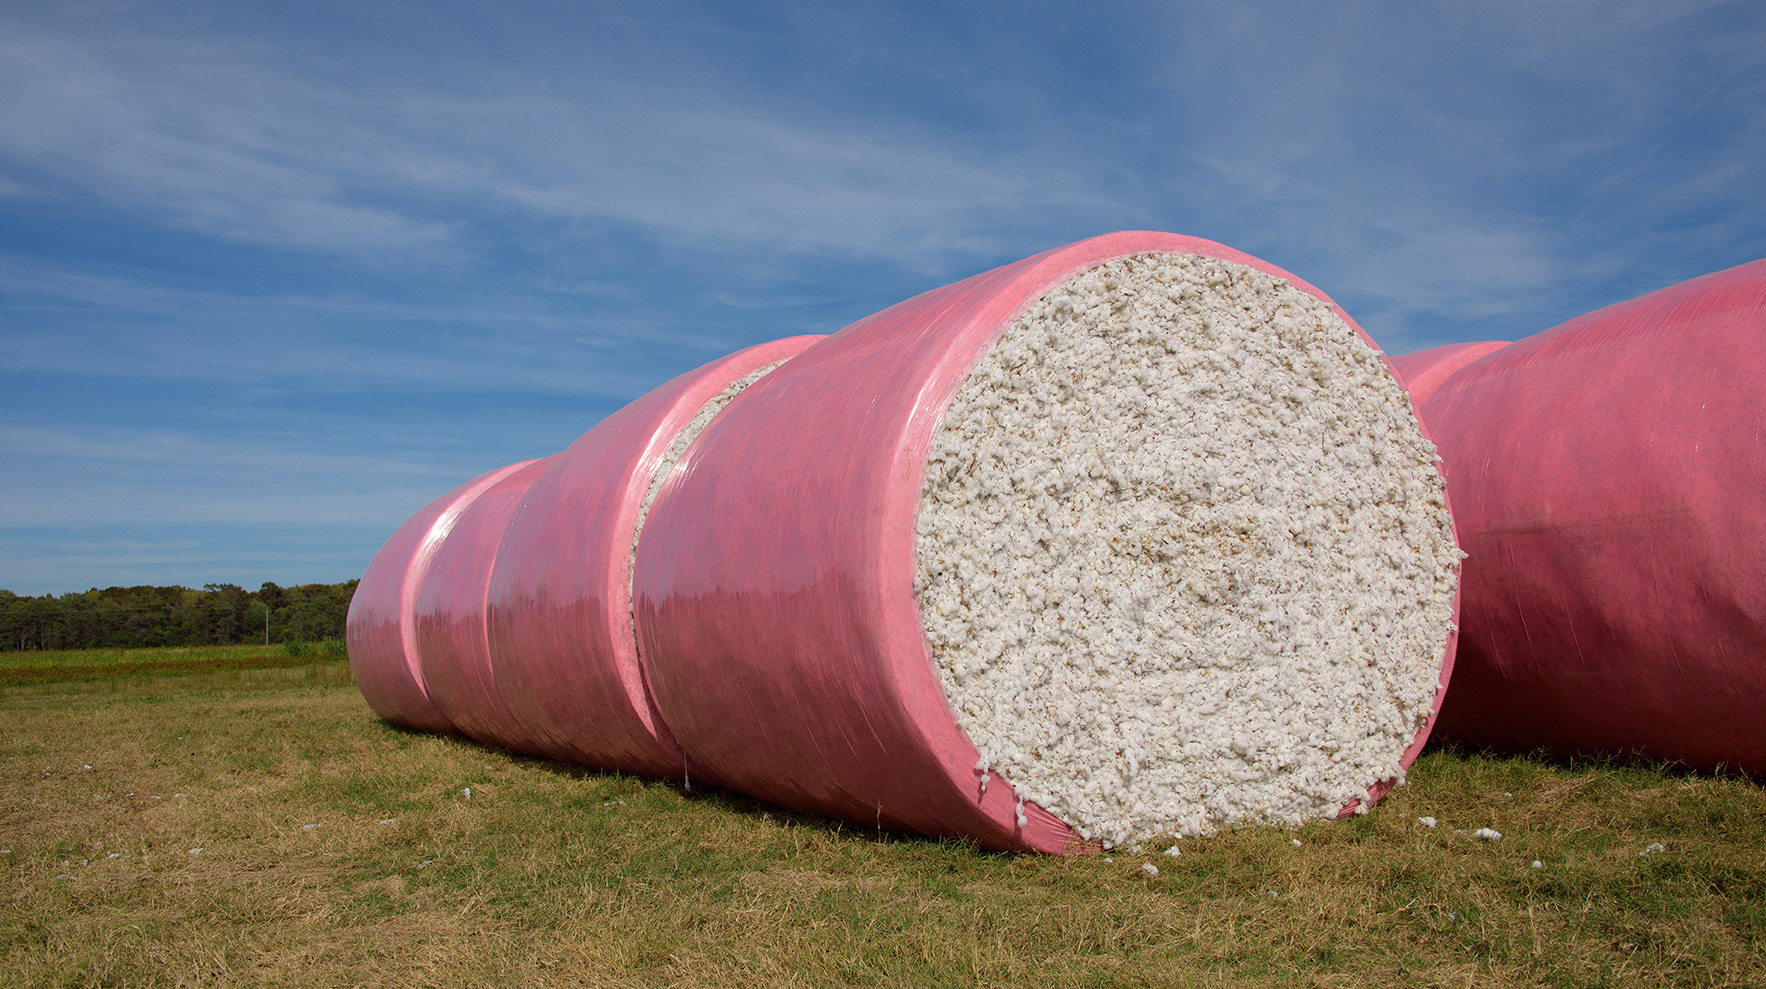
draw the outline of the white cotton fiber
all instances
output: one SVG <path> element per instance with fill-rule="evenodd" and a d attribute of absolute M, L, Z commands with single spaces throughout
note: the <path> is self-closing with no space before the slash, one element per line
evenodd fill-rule
<path fill-rule="evenodd" d="M 951 707 L 990 771 L 1091 838 L 1128 845 L 1161 835 L 1201 835 L 1238 822 L 1293 823 L 1334 814 L 1376 782 L 1400 775 L 1400 755 L 1430 714 L 1449 628 L 1458 561 L 1432 445 L 1422 436 L 1406 397 L 1376 353 L 1326 304 L 1284 281 L 1235 263 L 1188 255 L 1140 255 L 1103 264 L 1070 280 L 1033 305 L 982 359 L 953 399 L 933 443 L 919 516 L 917 590 L 928 641 Z"/>

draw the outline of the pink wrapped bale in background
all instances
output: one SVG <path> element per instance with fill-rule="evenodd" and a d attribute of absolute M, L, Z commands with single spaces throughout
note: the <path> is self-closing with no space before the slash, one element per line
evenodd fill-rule
<path fill-rule="evenodd" d="M 1467 363 L 1435 388 L 1420 412 L 1445 461 L 1465 561 L 1460 662 L 1437 729 L 1440 737 L 1512 751 L 1543 749 L 1558 753 L 1633 752 L 1692 765 L 1766 772 L 1766 413 L 1766 259 L 1687 281 L 1578 318 Z M 1396 359 L 1400 371 L 1434 352 Z"/>
<path fill-rule="evenodd" d="M 607 769 L 663 776 L 681 773 L 680 753 L 652 709 L 642 682 L 630 619 L 630 562 L 643 499 L 674 445 L 755 377 L 822 338 L 806 336 L 757 345 L 676 377 L 610 416 L 560 454 L 495 470 L 431 503 L 399 529 L 370 563 L 352 602 L 348 624 L 351 670 L 372 710 L 393 723 L 424 731 L 457 731 L 487 743 Z"/>
<path fill-rule="evenodd" d="M 528 742 L 539 751 L 562 761 L 653 776 L 679 777 L 683 769 L 679 748 L 651 705 L 639 664 L 631 617 L 631 555 L 641 504 L 672 443 L 705 406 L 745 378 L 800 353 L 822 337 L 800 336 L 751 347 L 674 378 L 609 416 L 550 461 L 503 532 L 487 596 L 490 652 L 496 676 Z"/>
<path fill-rule="evenodd" d="M 434 702 L 424 679 L 416 620 L 416 599 L 428 567 L 463 512 L 486 491 L 534 461 L 527 461 L 498 469 L 466 483 L 430 503 L 402 525 L 372 559 L 352 599 L 346 625 L 351 674 L 371 708 L 384 719 L 407 728 L 432 732 L 454 732 L 454 724 Z"/>
<path fill-rule="evenodd" d="M 534 751 L 534 745 L 509 710 L 492 670 L 484 617 L 485 594 L 504 528 L 529 489 L 551 464 L 550 458 L 529 463 L 506 475 L 463 507 L 446 539 L 440 543 L 421 579 L 414 607 L 419 662 L 431 700 L 462 734 L 516 751 Z"/>
<path fill-rule="evenodd" d="M 1387 358 L 1395 374 L 1410 395 L 1413 404 L 1420 408 L 1440 386 L 1461 368 L 1493 352 L 1509 345 L 1507 341 L 1483 341 L 1449 345 Z"/>

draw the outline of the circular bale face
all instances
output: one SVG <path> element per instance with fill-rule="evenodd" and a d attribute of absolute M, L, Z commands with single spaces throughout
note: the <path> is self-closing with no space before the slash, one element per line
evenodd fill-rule
<path fill-rule="evenodd" d="M 1273 266 L 1208 240 L 1128 231 L 1077 243 L 920 295 L 851 325 L 757 383 L 709 426 L 655 498 L 637 555 L 632 596 L 647 682 L 693 773 L 776 803 L 874 824 L 969 838 L 987 847 L 1049 851 L 1208 830 L 1231 822 L 1335 815 L 1378 798 L 1419 752 L 1453 665 L 1457 556 L 1433 451 L 1377 348 L 1324 294 Z"/>
<path fill-rule="evenodd" d="M 1434 451 L 1380 355 L 1322 300 L 1273 275 L 1218 257 L 1149 253 L 1111 260 L 1061 283 L 1016 319 L 956 390 L 931 448 L 917 524 L 917 594 L 932 658 L 952 710 L 989 771 L 1087 837 L 1117 844 L 1206 833 L 1237 822 L 1289 823 L 1335 815 L 1379 781 L 1402 775 L 1404 753 L 1432 715 L 1451 627 L 1458 557 Z"/>

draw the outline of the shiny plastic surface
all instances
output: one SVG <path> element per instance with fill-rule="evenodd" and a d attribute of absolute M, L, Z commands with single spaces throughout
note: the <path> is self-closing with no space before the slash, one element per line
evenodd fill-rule
<path fill-rule="evenodd" d="M 711 398 L 751 372 L 796 355 L 823 337 L 802 335 L 749 348 L 672 379 L 604 419 L 563 452 L 552 457 L 509 518 L 497 550 L 486 597 L 488 646 L 495 679 L 527 747 L 558 759 L 606 769 L 677 778 L 683 769 L 679 748 L 650 703 L 637 656 L 630 609 L 630 554 L 640 503 L 671 442 Z"/>
<path fill-rule="evenodd" d="M 1422 406 L 1423 419 L 1444 457 L 1461 545 L 1470 553 L 1462 570 L 1463 627 L 1459 665 L 1438 725 L 1442 737 L 1514 751 L 1635 752 L 1694 765 L 1766 772 L 1766 411 L 1766 259 L 1679 284 L 1575 319 L 1469 362 L 1440 385 Z"/>
<path fill-rule="evenodd" d="M 1190 253 L 1225 259 L 1275 275 L 1328 302 L 1321 291 L 1267 263 L 1213 242 L 1163 233 L 1127 232 L 1082 241 L 918 296 L 849 326 L 755 385 L 712 424 L 659 494 L 639 550 L 634 597 L 645 670 L 655 701 L 685 753 L 693 778 L 708 778 L 777 804 L 931 834 L 965 836 L 991 848 L 1063 852 L 1079 841 L 1073 829 L 1033 803 L 1022 805 L 1028 824 L 1016 825 L 1016 798 L 1007 785 L 982 786 L 977 751 L 959 727 L 942 690 L 923 633 L 914 592 L 916 521 L 930 445 L 957 387 L 1020 313 L 1055 286 L 1103 261 L 1148 252 Z M 1409 765 L 1429 732 L 1425 726 L 1402 758 Z M 1448 641 L 1441 682 L 1451 675 L 1454 644 Z M 1370 801 L 1390 786 L 1370 780 Z"/>
<path fill-rule="evenodd" d="M 1419 407 L 1450 377 L 1464 366 L 1508 345 L 1507 341 L 1484 341 L 1448 345 L 1404 355 L 1389 356 L 1388 360 L 1396 377 L 1409 393 L 1413 404 Z"/>
<path fill-rule="evenodd" d="M 372 559 L 353 595 L 346 624 L 347 644 L 352 676 L 373 711 L 387 721 L 420 731 L 453 732 L 456 727 L 432 699 L 423 675 L 415 618 L 416 596 L 430 563 L 452 531 L 462 512 L 480 495 L 506 477 L 528 465 L 531 461 L 500 468 L 462 485 L 425 506 L 394 533 Z"/>
<path fill-rule="evenodd" d="M 413 608 L 420 666 L 431 700 L 460 732 L 479 740 L 521 752 L 534 749 L 504 701 L 491 667 L 484 617 L 484 602 L 492 567 L 505 528 L 525 493 L 552 462 L 550 458 L 529 463 L 505 475 L 461 510 L 449 536 L 439 546 L 420 580 Z"/>

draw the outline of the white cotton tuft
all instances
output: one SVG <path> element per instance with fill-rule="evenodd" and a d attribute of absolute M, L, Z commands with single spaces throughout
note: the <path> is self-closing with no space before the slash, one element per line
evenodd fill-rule
<path fill-rule="evenodd" d="M 1481 840 L 1490 841 L 1495 841 L 1499 840 L 1503 837 L 1501 833 L 1493 829 L 1487 828 L 1480 828 L 1473 832 L 1473 837 Z"/>
<path fill-rule="evenodd" d="M 1432 829 L 1437 827 L 1438 822 L 1436 818 L 1432 816 L 1424 816 L 1417 818 L 1418 823 L 1428 828 Z"/>
<path fill-rule="evenodd" d="M 1141 866 L 1142 872 L 1150 876 L 1156 876 L 1160 873 L 1157 866 L 1151 863 L 1146 863 Z"/>
<path fill-rule="evenodd" d="M 990 771 L 1091 839 L 1130 846 L 1162 835 L 1199 836 L 1242 821 L 1289 825 L 1334 816 L 1378 781 L 1402 776 L 1401 755 L 1432 712 L 1450 626 L 1458 563 L 1434 448 L 1422 435 L 1407 398 L 1375 351 L 1327 304 L 1287 282 L 1231 262 L 1186 255 L 1144 255 L 1108 262 L 1067 281 L 1028 309 L 980 361 L 952 398 L 930 452 L 918 523 L 916 587 L 927 640 L 951 709 Z"/>

